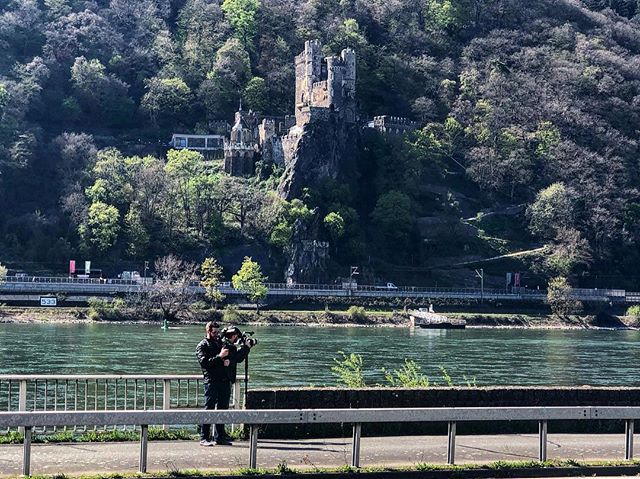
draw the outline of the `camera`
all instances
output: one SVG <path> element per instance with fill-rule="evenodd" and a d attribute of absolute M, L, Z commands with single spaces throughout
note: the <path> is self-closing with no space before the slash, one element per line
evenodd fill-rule
<path fill-rule="evenodd" d="M 231 344 L 230 337 L 234 335 L 239 336 L 235 343 L 236 347 L 243 344 L 252 347 L 256 345 L 258 341 L 257 339 L 252 337 L 254 333 L 253 331 L 246 331 L 243 333 L 237 326 L 234 326 L 223 329 L 221 332 L 221 336 L 224 342 Z"/>
<path fill-rule="evenodd" d="M 245 344 L 250 347 L 254 346 L 258 343 L 257 339 L 252 337 L 254 333 L 253 331 L 245 331 L 241 336 L 241 342 Z"/>

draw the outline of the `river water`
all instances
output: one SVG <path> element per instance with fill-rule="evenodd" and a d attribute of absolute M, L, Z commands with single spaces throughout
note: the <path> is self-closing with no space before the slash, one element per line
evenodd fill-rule
<path fill-rule="evenodd" d="M 478 385 L 590 385 L 635 386 L 640 385 L 640 331 L 484 329 L 448 330 L 417 330 L 411 333 L 408 328 L 280 327 L 251 327 L 259 341 L 250 356 L 251 387 L 316 386 L 337 384 L 330 368 L 339 351 L 362 354 L 368 384 L 383 383 L 382 368 L 393 369 L 401 367 L 405 359 L 414 359 L 434 382 L 443 384 L 439 365 L 446 369 L 457 386 L 466 384 L 464 377 Z M 194 352 L 195 346 L 203 335 L 203 326 L 177 326 L 164 331 L 158 325 L 138 324 L 30 324 L 4 323 L 0 326 L 0 374 L 200 374 Z"/>

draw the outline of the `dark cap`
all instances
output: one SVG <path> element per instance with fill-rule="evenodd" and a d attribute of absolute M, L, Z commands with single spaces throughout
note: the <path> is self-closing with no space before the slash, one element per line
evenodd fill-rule
<path fill-rule="evenodd" d="M 223 336 L 228 337 L 233 335 L 236 334 L 241 337 L 241 331 L 238 327 L 234 326 L 230 326 L 226 328 L 224 328 L 221 332 Z"/>

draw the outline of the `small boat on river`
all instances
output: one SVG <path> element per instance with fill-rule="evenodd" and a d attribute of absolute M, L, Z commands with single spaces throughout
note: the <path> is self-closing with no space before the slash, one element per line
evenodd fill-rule
<path fill-rule="evenodd" d="M 466 321 L 463 319 L 453 319 L 433 312 L 433 307 L 428 308 L 421 308 L 416 311 L 409 311 L 409 315 L 411 323 L 411 327 L 418 327 L 424 329 L 464 329 L 466 326 Z"/>

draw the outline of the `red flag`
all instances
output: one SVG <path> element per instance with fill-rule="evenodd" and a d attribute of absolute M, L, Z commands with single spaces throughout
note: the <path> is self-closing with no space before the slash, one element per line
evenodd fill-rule
<path fill-rule="evenodd" d="M 74 274 L 76 270 L 76 264 L 75 260 L 70 260 L 69 263 L 69 272 L 70 274 Z"/>

